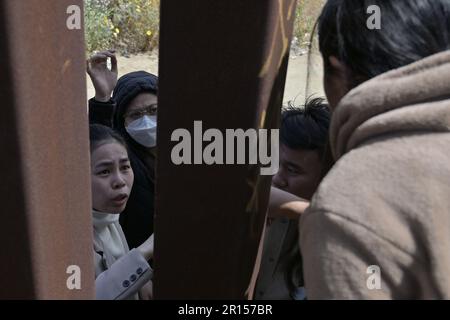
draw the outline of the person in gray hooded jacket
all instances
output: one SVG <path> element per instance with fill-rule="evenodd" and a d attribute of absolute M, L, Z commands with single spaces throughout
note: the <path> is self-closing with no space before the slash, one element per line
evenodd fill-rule
<path fill-rule="evenodd" d="M 328 0 L 319 19 L 319 43 L 325 66 L 325 90 L 333 113 L 330 128 L 330 146 L 336 163 L 321 183 L 312 200 L 310 208 L 300 218 L 300 245 L 302 254 L 306 290 L 309 299 L 450 299 L 450 57 L 450 0 Z M 379 29 L 367 27 L 367 10 L 369 5 L 376 6 L 381 14 L 381 24 Z"/>

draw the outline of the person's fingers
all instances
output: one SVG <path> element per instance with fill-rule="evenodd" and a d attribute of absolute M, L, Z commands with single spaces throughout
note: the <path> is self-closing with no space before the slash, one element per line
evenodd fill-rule
<path fill-rule="evenodd" d="M 109 54 L 110 53 L 104 52 L 100 53 L 97 53 L 92 56 L 91 56 L 89 60 L 93 63 L 102 62 L 102 61 L 107 59 Z"/>
<path fill-rule="evenodd" d="M 95 53 L 97 54 L 104 55 L 109 54 L 111 50 L 105 50 L 101 51 Z"/>
<path fill-rule="evenodd" d="M 90 75 L 91 77 L 91 71 L 90 60 L 88 60 L 90 59 L 86 60 L 86 70 L 89 76 Z"/>
<path fill-rule="evenodd" d="M 89 59 L 91 71 L 96 68 L 107 68 L 107 63 L 109 57 L 111 60 L 111 70 L 112 72 L 117 74 L 118 73 L 117 58 L 115 54 L 116 50 L 104 50 L 106 51 L 102 51 L 95 54 Z"/>
<path fill-rule="evenodd" d="M 92 71 L 93 70 L 102 70 L 107 68 L 107 63 L 108 57 L 105 57 L 101 58 L 97 58 L 97 59 L 93 61 L 91 60 L 90 62 Z"/>
<path fill-rule="evenodd" d="M 118 65 L 117 58 L 114 54 L 111 58 L 111 71 L 116 74 L 118 73 Z"/>
<path fill-rule="evenodd" d="M 114 50 L 110 50 L 109 52 L 105 54 L 105 55 L 111 59 L 111 70 L 112 72 L 117 74 L 118 72 L 118 65 L 117 58 L 114 52 L 116 51 Z"/>
<path fill-rule="evenodd" d="M 96 55 L 92 57 L 91 57 L 90 61 L 96 63 L 105 61 L 109 58 L 108 57 L 106 54 L 98 54 Z"/>

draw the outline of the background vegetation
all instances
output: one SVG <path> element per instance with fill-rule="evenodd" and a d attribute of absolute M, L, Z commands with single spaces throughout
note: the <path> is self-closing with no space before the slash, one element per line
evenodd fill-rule
<path fill-rule="evenodd" d="M 125 55 L 141 52 L 150 51 L 158 46 L 159 30 L 159 10 L 160 0 L 85 0 L 85 21 L 86 45 L 88 53 L 98 50 L 102 50 L 108 48 L 113 48 Z"/>
<path fill-rule="evenodd" d="M 85 21 L 86 43 L 88 53 L 98 50 L 102 50 L 108 48 L 114 48 L 124 55 L 154 50 L 158 46 L 159 30 L 159 12 L 160 0 L 85 0 Z M 316 19 L 322 7 L 326 0 L 298 0 L 294 33 L 298 40 L 298 45 L 302 47 L 307 46 Z"/>

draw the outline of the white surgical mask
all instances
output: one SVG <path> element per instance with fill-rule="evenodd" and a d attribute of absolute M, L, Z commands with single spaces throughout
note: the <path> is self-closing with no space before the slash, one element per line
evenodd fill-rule
<path fill-rule="evenodd" d="M 145 116 L 131 122 L 126 128 L 126 130 L 131 137 L 137 142 L 142 145 L 149 148 L 156 146 L 157 120 L 157 116 L 149 116 L 145 115 Z"/>

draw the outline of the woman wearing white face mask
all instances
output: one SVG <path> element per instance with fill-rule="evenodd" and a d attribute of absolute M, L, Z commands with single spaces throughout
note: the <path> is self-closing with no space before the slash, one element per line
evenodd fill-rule
<path fill-rule="evenodd" d="M 120 222 L 130 248 L 139 247 L 153 232 L 154 194 L 154 173 L 155 165 L 157 105 L 158 79 L 155 75 L 142 71 L 134 72 L 125 75 L 117 81 L 117 62 L 114 51 L 104 51 L 93 56 L 88 62 L 87 70 L 96 90 L 96 96 L 89 101 L 89 115 L 90 123 L 97 123 L 112 127 L 123 136 L 129 147 L 129 157 L 135 177 L 135 183 L 126 207 L 120 218 Z M 107 61 L 110 57 L 111 61 L 111 71 L 107 66 Z"/>
<path fill-rule="evenodd" d="M 139 111 L 137 116 L 135 116 L 129 120 L 125 125 L 126 130 L 129 135 L 137 142 L 145 147 L 152 148 L 156 146 L 157 119 L 156 115 L 152 115 L 151 111 L 142 113 L 144 111 Z M 130 118 L 131 116 L 127 117 Z"/>

